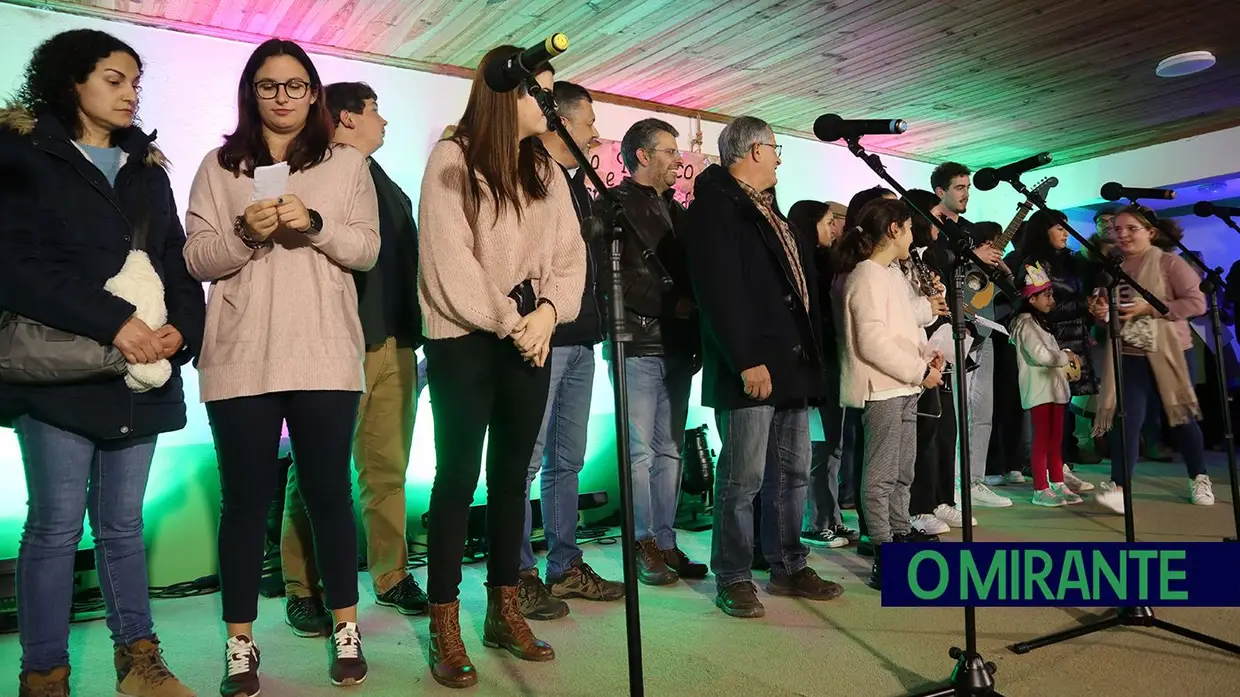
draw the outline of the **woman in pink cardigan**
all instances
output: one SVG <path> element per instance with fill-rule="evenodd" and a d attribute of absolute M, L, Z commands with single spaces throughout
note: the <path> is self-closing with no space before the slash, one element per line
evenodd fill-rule
<path fill-rule="evenodd" d="M 294 451 L 300 489 L 310 516 L 326 600 L 333 616 L 329 676 L 335 685 L 359 684 L 368 673 L 357 627 L 357 542 L 350 478 L 352 432 L 363 383 L 364 346 L 351 270 L 367 270 L 376 263 L 379 247 L 377 198 L 365 156 L 353 148 L 330 146 L 331 126 L 321 81 L 311 59 L 295 43 L 273 39 L 259 46 L 246 64 L 238 88 L 238 126 L 221 147 L 205 156 L 191 188 L 184 256 L 192 276 L 211 283 L 204 345 L 198 367 L 201 397 L 206 403 L 216 446 L 223 499 L 218 539 L 223 618 L 227 628 L 226 669 L 221 686 L 222 697 L 251 697 L 259 693 L 259 652 L 253 638 L 268 509 L 275 493 L 284 489 L 277 463 L 282 426 L 286 422 Z M 287 186 L 257 201 L 255 169 L 276 164 L 288 166 Z"/>
<path fill-rule="evenodd" d="M 1203 437 L 1198 421 L 1201 415 L 1187 353 L 1192 347 L 1192 335 L 1187 320 L 1206 313 L 1206 300 L 1200 288 L 1201 277 L 1185 259 L 1162 251 L 1155 243 L 1158 236 L 1182 234 L 1172 221 L 1159 221 L 1151 210 L 1134 204 L 1118 211 L 1113 221 L 1112 236 L 1124 257 L 1123 270 L 1166 305 L 1168 312 L 1162 315 L 1131 289 L 1121 287 L 1118 314 L 1124 325 L 1122 355 L 1127 438 L 1124 447 L 1128 468 L 1116 457 L 1112 457 L 1112 481 L 1103 483 L 1095 499 L 1103 507 L 1122 515 L 1124 511 L 1122 488 L 1128 483 L 1137 458 L 1139 438 L 1149 402 L 1156 399 L 1173 429 L 1190 478 L 1187 498 L 1196 505 L 1213 505 L 1214 496 L 1205 463 Z M 1111 348 L 1107 345 L 1101 370 L 1102 381 L 1093 435 L 1100 436 L 1112 430 L 1115 406 L 1115 383 Z M 1107 322 L 1110 307 L 1104 296 L 1095 296 L 1089 306 L 1098 322 Z M 1112 456 L 1120 452 L 1114 441 L 1119 431 L 1112 431 Z"/>

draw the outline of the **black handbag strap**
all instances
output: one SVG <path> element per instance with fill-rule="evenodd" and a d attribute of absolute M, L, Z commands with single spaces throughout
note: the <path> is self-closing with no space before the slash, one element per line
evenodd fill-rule
<path fill-rule="evenodd" d="M 146 188 L 137 195 L 131 197 L 133 206 L 130 221 L 132 228 L 132 250 L 145 250 L 149 234 L 150 212 L 150 205 Z"/>

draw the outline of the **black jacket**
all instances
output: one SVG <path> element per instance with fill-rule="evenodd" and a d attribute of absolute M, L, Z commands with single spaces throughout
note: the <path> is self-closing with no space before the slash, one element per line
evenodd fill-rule
<path fill-rule="evenodd" d="M 602 260 L 603 241 L 600 236 L 586 240 L 587 253 L 585 282 L 580 312 L 574 321 L 558 326 L 551 340 L 552 346 L 593 346 L 605 338 L 604 319 L 599 282 L 599 265 Z M 561 170 L 568 181 L 578 219 L 583 222 L 592 212 L 592 201 L 585 185 L 585 173 L 579 168 L 574 176 L 561 166 Z"/>
<path fill-rule="evenodd" d="M 686 215 L 683 237 L 702 321 L 702 405 L 718 409 L 736 409 L 764 404 L 779 407 L 805 406 L 824 397 L 823 353 L 819 331 L 821 302 L 814 264 L 807 262 L 814 250 L 802 236 L 796 236 L 810 300 L 808 309 L 795 291 L 792 268 L 775 231 L 731 174 L 719 165 L 711 165 L 695 179 L 694 199 Z M 772 395 L 762 403 L 745 396 L 741 372 L 764 364 L 772 378 Z"/>
<path fill-rule="evenodd" d="M 58 386 L 26 386 L 0 384 L 0 421 L 7 423 L 22 414 L 93 439 L 121 439 L 150 436 L 183 428 L 186 423 L 186 407 L 179 367 L 199 354 L 205 322 L 203 287 L 189 276 L 182 254 L 185 238 L 161 152 L 153 146 L 154 136 L 132 127 L 114 135 L 114 141 L 128 156 L 117 175 L 115 189 L 71 141 L 64 127 L 52 117 L 36 119 L 22 109 L 0 111 L 0 306 L 53 327 L 109 344 L 136 308 L 105 290 L 103 284 L 120 270 L 131 248 L 131 221 L 137 216 L 135 200 L 144 199 L 150 217 L 146 252 L 163 283 L 169 321 L 184 337 L 185 347 L 173 360 L 173 376 L 163 387 L 139 394 L 131 391 L 120 378 L 86 384 Z"/>
<path fill-rule="evenodd" d="M 368 271 L 354 271 L 353 276 L 359 300 L 359 315 L 367 345 L 382 343 L 393 336 L 399 345 L 416 349 L 422 344 L 420 307 L 417 294 L 418 252 L 417 230 L 411 200 L 374 159 L 370 159 L 370 169 L 377 193 L 381 241 L 380 256 L 374 267 Z"/>
<path fill-rule="evenodd" d="M 1073 396 L 1098 394 L 1099 378 L 1093 359 L 1094 340 L 1092 334 L 1094 322 L 1087 304 L 1089 290 L 1086 279 L 1091 276 L 1088 262 L 1079 254 L 1067 249 L 1054 251 L 1048 258 L 1038 259 L 1016 258 L 1018 266 L 1012 269 L 1019 287 L 1024 287 L 1027 274 L 1025 265 L 1039 263 L 1052 282 L 1055 304 L 1047 318 L 1051 325 L 1055 339 L 1061 349 L 1069 349 L 1082 360 L 1082 371 L 1080 379 L 1070 384 Z"/>
<path fill-rule="evenodd" d="M 627 327 L 633 338 L 626 348 L 628 357 L 673 355 L 688 356 L 698 352 L 699 335 L 696 317 L 682 318 L 677 316 L 676 305 L 683 298 L 692 299 L 692 289 L 682 243 L 678 236 L 683 223 L 685 210 L 673 197 L 674 191 L 670 188 L 661 195 L 629 178 L 610 189 L 620 201 L 631 226 L 623 238 L 621 264 Z M 672 282 L 670 289 L 656 273 L 665 272 Z M 656 262 L 646 259 L 652 253 Z"/>

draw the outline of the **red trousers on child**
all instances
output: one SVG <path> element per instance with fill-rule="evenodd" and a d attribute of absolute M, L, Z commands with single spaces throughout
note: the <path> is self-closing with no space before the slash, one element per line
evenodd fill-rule
<path fill-rule="evenodd" d="M 1062 450 L 1064 415 L 1067 404 L 1051 404 L 1036 405 L 1030 410 L 1032 419 L 1032 435 L 1031 464 L 1034 475 L 1035 490 L 1043 490 L 1049 488 L 1048 479 L 1055 483 L 1063 483 L 1064 465 Z"/>

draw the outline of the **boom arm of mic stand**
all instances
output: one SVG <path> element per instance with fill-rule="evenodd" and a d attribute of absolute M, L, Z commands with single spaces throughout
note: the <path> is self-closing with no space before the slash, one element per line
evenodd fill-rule
<path fill-rule="evenodd" d="M 621 234 L 628 222 L 621 202 L 606 186 L 585 155 L 563 128 L 551 93 L 541 87 L 532 77 L 526 79 L 526 89 L 540 106 L 550 130 L 556 132 L 598 192 L 610 214 L 607 237 L 609 252 L 609 336 L 612 352 L 611 363 L 615 409 L 617 457 L 619 471 L 622 526 L 622 552 L 624 564 L 627 654 L 629 673 L 630 697 L 642 697 L 644 693 L 638 587 L 634 514 L 629 439 L 629 417 L 626 360 L 626 344 L 634 339 L 626 324 L 621 273 Z"/>
<path fill-rule="evenodd" d="M 940 230 L 956 248 L 957 262 L 970 261 L 988 277 L 1000 291 L 1012 298 L 1019 298 L 1019 293 L 1002 269 L 983 262 L 977 255 L 968 237 L 954 220 L 937 218 L 928 211 L 923 211 L 909 199 L 907 190 L 889 174 L 878 155 L 867 152 L 861 144 L 858 137 L 849 137 L 846 142 L 850 151 L 869 166 L 875 173 L 892 187 L 915 213 Z"/>
<path fill-rule="evenodd" d="M 1110 286 L 1122 282 L 1129 286 L 1158 312 L 1163 315 L 1168 312 L 1167 305 L 1138 283 L 1128 274 L 1123 269 L 1121 263 L 1109 257 L 1102 255 L 1099 249 L 1073 228 L 1065 218 L 1058 223 L 1086 249 L 1093 253 L 1100 261 L 1111 280 Z M 1023 195 L 1039 209 L 1050 214 L 1050 209 L 1044 198 L 1036 192 L 1030 190 L 1018 179 L 1013 179 L 1009 181 L 1015 190 Z"/>

